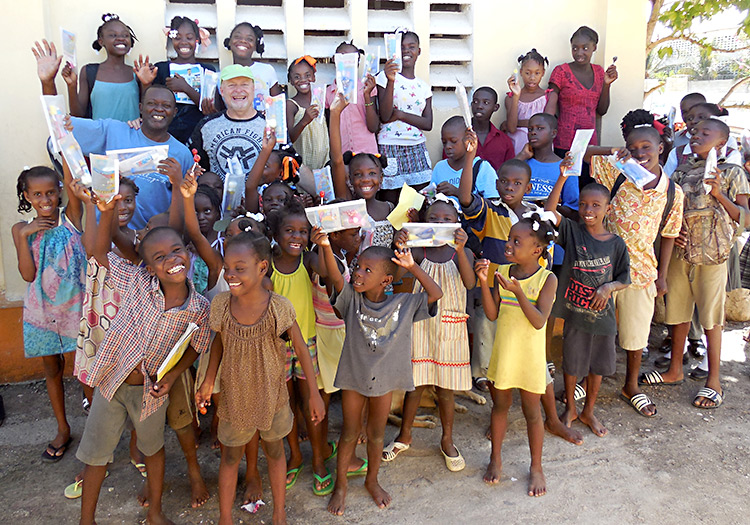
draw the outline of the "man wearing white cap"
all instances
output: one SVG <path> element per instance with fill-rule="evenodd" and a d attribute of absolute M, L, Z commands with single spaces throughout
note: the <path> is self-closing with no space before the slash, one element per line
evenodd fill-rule
<path fill-rule="evenodd" d="M 206 169 L 216 173 L 223 179 L 229 170 L 228 161 L 236 154 L 243 166 L 243 171 L 247 174 L 253 166 L 261 148 L 265 122 L 264 117 L 255 110 L 253 105 L 254 95 L 254 77 L 249 67 L 237 64 L 233 64 L 224 68 L 221 72 L 219 89 L 227 109 L 221 112 L 205 117 L 197 126 L 190 140 L 189 147 L 197 149 L 201 159 L 201 165 Z"/>

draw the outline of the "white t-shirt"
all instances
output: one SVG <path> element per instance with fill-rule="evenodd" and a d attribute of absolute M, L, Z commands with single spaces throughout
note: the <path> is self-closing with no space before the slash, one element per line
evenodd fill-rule
<path fill-rule="evenodd" d="M 398 73 L 395 78 L 393 97 L 393 107 L 403 112 L 421 116 L 424 110 L 427 99 L 432 98 L 431 87 L 419 78 L 409 79 Z M 383 125 L 378 134 L 378 143 L 393 145 L 413 145 L 425 142 L 425 136 L 419 128 L 401 121 L 394 121 Z M 386 88 L 388 80 L 385 73 L 381 71 L 376 78 L 377 85 Z"/>
<path fill-rule="evenodd" d="M 253 74 L 256 78 L 255 83 L 255 87 L 254 108 L 258 111 L 265 111 L 265 97 L 269 95 L 270 88 L 279 82 L 275 69 L 270 64 L 254 61 L 253 65 L 249 66 Z"/>

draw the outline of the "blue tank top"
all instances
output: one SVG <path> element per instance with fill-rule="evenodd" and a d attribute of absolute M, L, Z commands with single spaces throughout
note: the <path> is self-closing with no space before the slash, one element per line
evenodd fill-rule
<path fill-rule="evenodd" d="M 94 84 L 90 97 L 92 112 L 92 118 L 95 120 L 108 118 L 118 120 L 125 122 L 139 118 L 140 114 L 139 109 L 139 87 L 134 76 L 132 80 L 126 83 L 118 83 L 106 82 L 97 80 Z"/>

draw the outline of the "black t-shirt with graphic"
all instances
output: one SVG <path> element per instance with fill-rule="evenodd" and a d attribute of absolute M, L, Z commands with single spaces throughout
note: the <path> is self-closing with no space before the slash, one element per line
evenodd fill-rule
<path fill-rule="evenodd" d="M 576 328 L 595 335 L 614 335 L 617 331 L 614 304 L 611 296 L 606 308 L 600 311 L 595 311 L 590 308 L 590 301 L 596 289 L 603 284 L 616 281 L 626 284 L 630 284 L 629 255 L 624 241 L 619 236 L 613 235 L 609 240 L 599 240 L 593 237 L 583 225 L 563 217 L 559 226 L 557 243 L 565 249 L 565 255 L 559 280 L 556 300 L 552 312 L 555 317 L 562 318 Z"/>

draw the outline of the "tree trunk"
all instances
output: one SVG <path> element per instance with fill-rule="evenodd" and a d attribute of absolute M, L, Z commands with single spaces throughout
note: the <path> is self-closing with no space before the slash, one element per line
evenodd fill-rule
<path fill-rule="evenodd" d="M 741 85 L 749 81 L 750 80 L 750 76 L 746 76 L 736 81 L 723 96 L 718 103 L 719 106 L 724 106 L 726 101 L 735 90 L 737 88 Z M 736 105 L 732 107 L 744 107 L 748 105 L 743 104 L 738 106 Z"/>
<path fill-rule="evenodd" d="M 646 42 L 647 50 L 653 38 L 653 36 L 658 19 L 660 15 L 664 0 L 651 0 L 652 6 L 652 10 L 649 19 L 647 23 Z"/>

